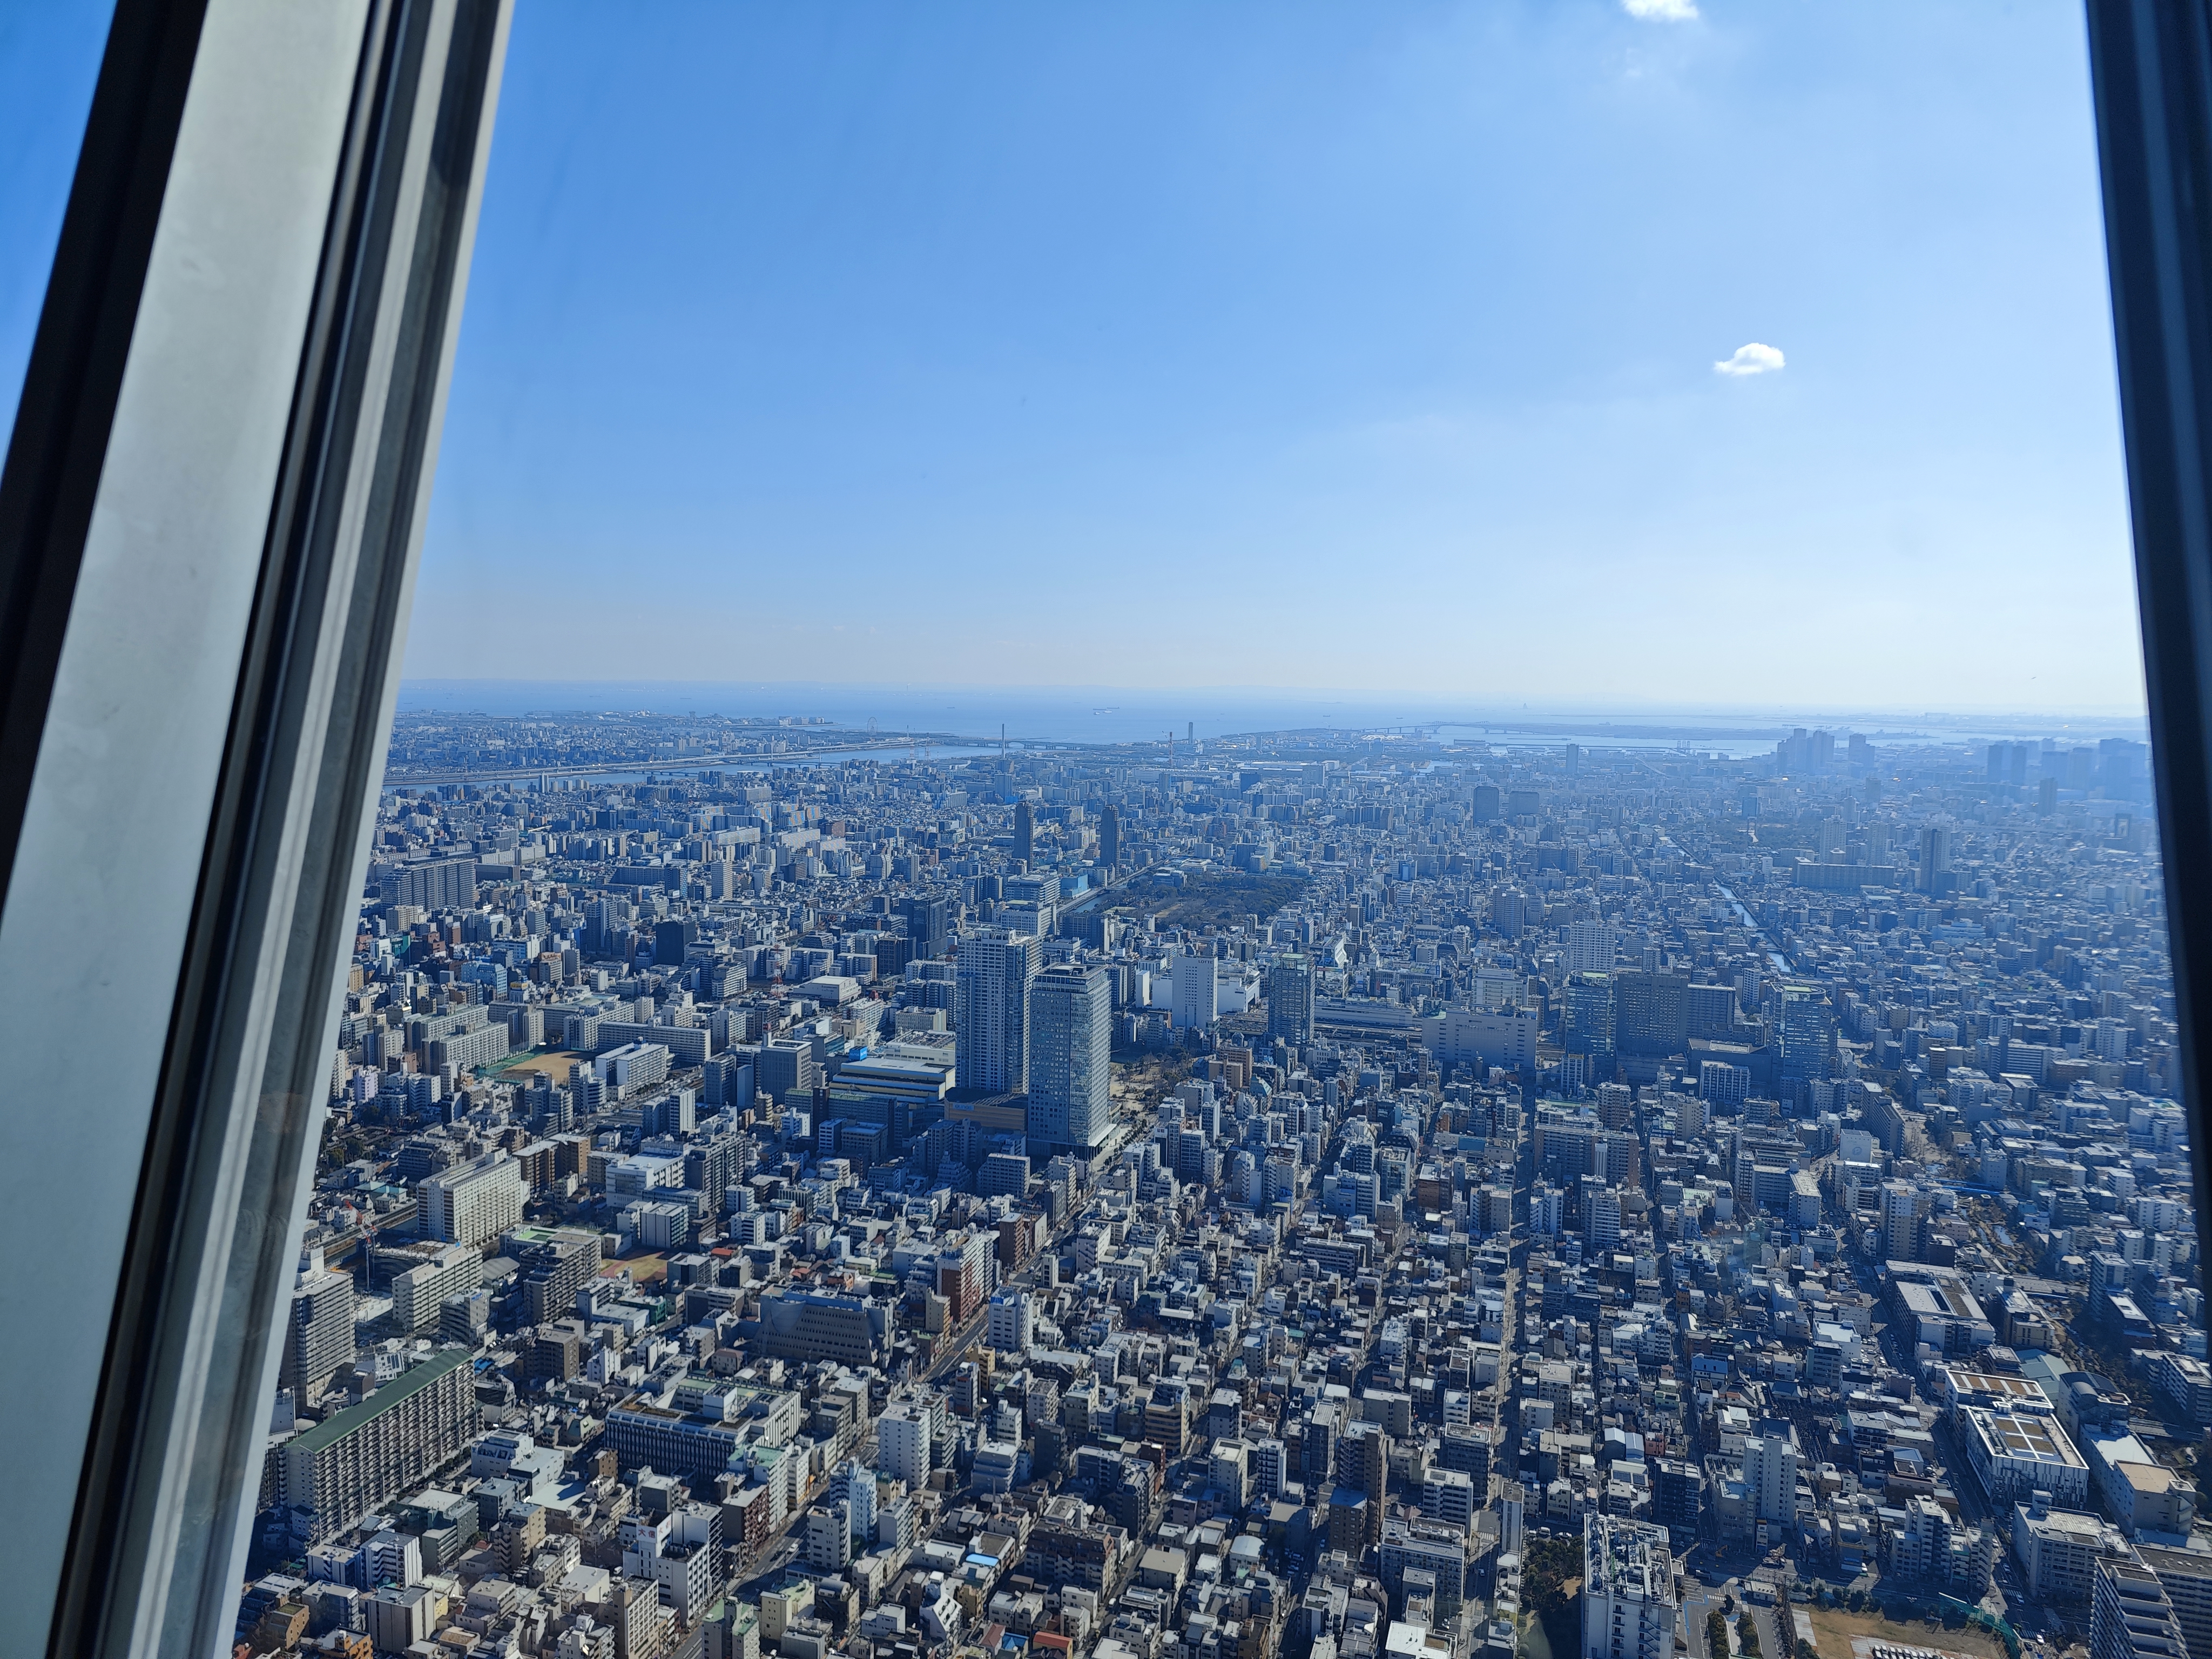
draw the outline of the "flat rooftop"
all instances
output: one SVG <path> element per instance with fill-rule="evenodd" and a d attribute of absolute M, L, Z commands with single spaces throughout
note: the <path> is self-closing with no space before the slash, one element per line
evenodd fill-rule
<path fill-rule="evenodd" d="M 1999 1403 L 2025 1405 L 2042 1409 L 2048 1407 L 2047 1398 L 2038 1385 L 2024 1376 L 1974 1371 L 1958 1367 L 1937 1366 L 1931 1369 L 1942 1389 L 1954 1400 L 1986 1398 Z"/>
<path fill-rule="evenodd" d="M 2020 1414 L 2004 1410 L 1968 1408 L 1967 1418 L 1990 1456 L 2086 1469 L 2086 1464 L 2054 1420 L 2044 1417 Z"/>
<path fill-rule="evenodd" d="M 1906 1310 L 1917 1316 L 1978 1320 L 1983 1317 L 1982 1310 L 1965 1290 L 1948 1285 L 1907 1282 L 1897 1287 Z"/>

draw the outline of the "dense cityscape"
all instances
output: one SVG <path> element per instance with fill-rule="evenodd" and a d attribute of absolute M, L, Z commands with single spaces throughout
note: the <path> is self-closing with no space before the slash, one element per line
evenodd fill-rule
<path fill-rule="evenodd" d="M 1403 728 L 1040 748 L 785 722 L 585 715 L 405 717 L 397 732 L 332 1050 L 327 1123 L 272 1408 L 240 1652 L 595 1659 L 1662 1659 L 2212 1658 L 2212 1532 L 2196 1516 L 2212 1395 L 2147 748 L 2123 738 L 1944 744 L 1808 729 L 1747 759 L 1665 746 L 1492 746 Z"/>

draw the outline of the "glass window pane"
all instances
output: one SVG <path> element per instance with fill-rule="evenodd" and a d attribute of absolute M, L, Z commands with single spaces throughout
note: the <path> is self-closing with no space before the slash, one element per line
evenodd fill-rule
<path fill-rule="evenodd" d="M 498 1578 L 569 1583 L 566 1537 L 627 1514 L 592 1621 L 665 1615 L 714 1653 L 752 1617 L 793 1643 L 1107 1640 L 1207 1655 L 1255 1607 L 1297 1608 L 1349 1650 L 1513 1644 L 1672 1638 L 1780 1646 L 1746 1578 L 1786 1560 L 1844 1596 L 1871 1571 L 2040 1626 L 2047 1586 L 1996 1571 L 2016 1525 L 2187 1533 L 2186 1488 L 2125 1445 L 2130 1392 L 2193 1412 L 2205 1358 L 2082 27 L 2070 7 L 1748 7 L 1711 0 L 1547 6 L 867 9 L 530 6 L 518 17 L 331 1088 L 331 1123 L 276 1421 L 317 1455 L 435 1367 L 476 1369 L 427 1448 L 502 1485 L 456 1498 L 428 1465 L 374 1491 L 285 1490 L 268 1508 L 250 1609 L 283 1607 L 302 1571 L 432 1577 L 481 1522 Z M 1042 1513 L 1011 1576 L 996 1504 L 1026 1486 Z M 2166 1504 L 2093 1520 L 2129 1463 Z"/>
<path fill-rule="evenodd" d="M 0 225 L 7 228 L 0 256 L 0 412 L 12 423 L 106 33 L 112 0 L 70 0 L 67 3 L 12 8 L 0 14 Z"/>

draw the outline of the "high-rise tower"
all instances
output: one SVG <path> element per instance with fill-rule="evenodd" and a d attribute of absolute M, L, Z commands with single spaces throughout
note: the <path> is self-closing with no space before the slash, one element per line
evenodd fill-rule
<path fill-rule="evenodd" d="M 1301 952 L 1285 952 L 1271 969 L 1267 977 L 1268 1037 L 1297 1047 L 1311 1042 L 1314 1015 L 1313 975 L 1310 960 Z"/>
<path fill-rule="evenodd" d="M 337 1371 L 355 1360 L 355 1282 L 349 1274 L 326 1270 L 320 1250 L 313 1251 L 295 1283 L 280 1364 L 280 1384 L 295 1390 L 295 1400 L 303 1404 L 316 1395 Z"/>
<path fill-rule="evenodd" d="M 1028 1088 L 1028 999 L 1042 961 L 1042 941 L 1035 936 L 988 927 L 962 939 L 956 976 L 957 1083 L 965 1091 L 989 1094 L 1019 1091 Z"/>
<path fill-rule="evenodd" d="M 1103 1143 L 1112 1120 L 1109 1061 L 1111 1038 L 1112 995 L 1109 977 L 1103 967 L 1066 964 L 1048 969 L 1036 976 L 1029 991 L 1030 1039 L 1028 1131 L 1034 1155 L 1038 1149 L 1087 1151 Z"/>

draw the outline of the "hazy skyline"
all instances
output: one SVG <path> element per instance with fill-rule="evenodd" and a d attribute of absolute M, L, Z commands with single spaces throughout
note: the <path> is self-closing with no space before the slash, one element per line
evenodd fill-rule
<path fill-rule="evenodd" d="M 1467 700 L 1913 709 L 2134 711 L 2142 694 L 2081 18 L 2073 5 L 1757 5 L 1736 0 L 1408 6 L 659 8 L 644 14 L 528 0 L 518 9 L 407 664 L 410 676 L 1342 689 Z"/>
<path fill-rule="evenodd" d="M 1757 708 L 1624 702 L 1573 705 L 1340 688 L 1032 686 L 947 684 L 420 678 L 402 683 L 399 711 L 510 716 L 606 713 L 823 720 L 854 729 L 873 723 L 883 734 L 951 733 L 990 743 L 1003 731 L 1012 743 L 1132 743 L 1277 731 L 1435 726 L 1447 740 L 1487 739 L 1520 747 L 1579 741 L 1593 746 L 1689 747 L 1738 757 L 1768 754 L 1774 741 L 1795 727 L 1861 732 L 1885 744 L 1950 744 L 2049 738 L 2062 744 L 2092 744 L 2106 737 L 2147 738 L 2143 717 L 2008 711 L 1958 711 L 1773 706 Z"/>

